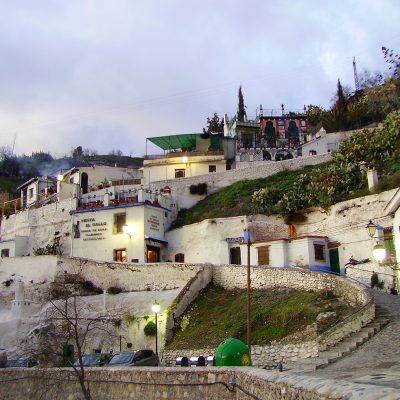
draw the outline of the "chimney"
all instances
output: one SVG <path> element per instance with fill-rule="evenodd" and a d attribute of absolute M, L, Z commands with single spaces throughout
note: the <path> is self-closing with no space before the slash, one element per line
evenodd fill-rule
<path fill-rule="evenodd" d="M 378 183 L 378 175 L 376 169 L 372 166 L 371 165 L 368 169 L 367 174 L 369 193 L 374 193 L 376 189 L 376 187 Z"/>

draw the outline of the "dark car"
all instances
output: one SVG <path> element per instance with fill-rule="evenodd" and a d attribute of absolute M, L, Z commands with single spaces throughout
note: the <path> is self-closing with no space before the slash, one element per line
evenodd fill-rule
<path fill-rule="evenodd" d="M 19 358 L 17 359 L 8 359 L 6 363 L 6 368 L 31 368 L 37 366 L 38 366 L 38 361 L 32 358 Z"/>
<path fill-rule="evenodd" d="M 91 367 L 102 366 L 106 364 L 112 356 L 112 355 L 108 354 L 96 353 L 94 354 L 86 354 L 82 356 L 82 365 L 85 367 Z M 79 366 L 79 359 L 74 362 L 73 366 Z"/>
<path fill-rule="evenodd" d="M 131 351 L 119 353 L 114 355 L 109 361 L 105 367 L 130 366 L 158 366 L 160 362 L 159 361 L 159 357 L 151 350 L 138 350 L 136 351 Z"/>

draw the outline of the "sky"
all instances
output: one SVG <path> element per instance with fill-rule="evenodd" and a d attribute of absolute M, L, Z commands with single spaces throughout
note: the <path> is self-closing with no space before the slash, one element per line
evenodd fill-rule
<path fill-rule="evenodd" d="M 338 80 L 354 89 L 353 60 L 355 55 L 359 74 L 364 70 L 388 72 L 380 47 L 385 46 L 400 53 L 400 0 L 338 0 L 330 2 L 315 0 L 281 1 L 261 0 L 141 0 L 0 0 L 0 146 L 10 146 L 18 155 L 41 151 L 50 152 L 55 158 L 68 154 L 77 146 L 104 154 L 120 149 L 125 155 L 141 157 L 146 153 L 146 137 L 199 132 L 206 126 L 206 119 L 215 112 L 232 116 L 237 112 L 238 89 L 241 84 L 248 116 L 255 116 L 261 103 L 264 110 L 279 109 L 282 103 L 286 109 L 302 109 L 304 105 L 313 104 L 329 108 Z M 149 144 L 147 154 L 161 154 L 161 150 Z"/>

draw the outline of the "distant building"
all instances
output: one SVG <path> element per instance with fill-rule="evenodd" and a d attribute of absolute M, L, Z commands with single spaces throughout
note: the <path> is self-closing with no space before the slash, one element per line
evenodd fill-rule
<path fill-rule="evenodd" d="M 164 155 L 146 155 L 143 164 L 143 179 L 142 184 L 146 186 L 153 182 L 211 174 L 217 172 L 222 172 L 231 168 L 231 164 L 235 156 L 235 144 L 233 140 L 220 134 L 212 135 L 206 135 L 198 133 L 193 134 L 171 135 L 167 136 L 147 138 L 146 140 L 156 145 L 164 151 Z"/>
<path fill-rule="evenodd" d="M 27 208 L 33 205 L 37 205 L 56 192 L 56 178 L 52 176 L 42 176 L 40 177 L 36 177 L 29 180 L 17 188 L 21 194 L 21 204 L 23 209 Z"/>

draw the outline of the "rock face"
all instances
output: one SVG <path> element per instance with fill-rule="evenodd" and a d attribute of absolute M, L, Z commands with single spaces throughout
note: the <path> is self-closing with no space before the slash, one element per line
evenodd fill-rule
<path fill-rule="evenodd" d="M 317 319 L 316 317 L 317 331 L 319 332 L 323 331 L 326 328 L 332 325 L 338 318 L 337 313 L 333 311 L 331 312 L 326 312 L 318 314 Z"/>

